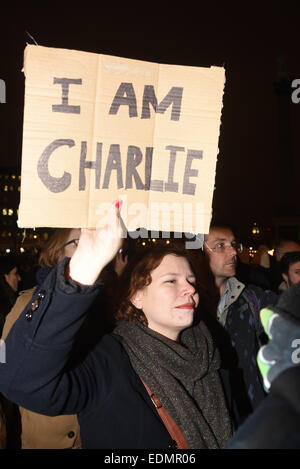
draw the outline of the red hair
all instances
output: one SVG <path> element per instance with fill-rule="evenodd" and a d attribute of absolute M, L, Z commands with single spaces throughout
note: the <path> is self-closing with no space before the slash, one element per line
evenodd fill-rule
<path fill-rule="evenodd" d="M 180 257 L 184 257 L 188 262 L 193 272 L 196 276 L 196 270 L 193 265 L 194 261 L 188 250 L 178 244 L 170 244 L 168 245 L 157 242 L 154 247 L 141 249 L 131 260 L 127 265 L 119 279 L 120 289 L 120 302 L 117 308 L 117 312 L 115 318 L 117 323 L 123 320 L 127 321 L 138 320 L 147 326 L 147 320 L 142 310 L 138 309 L 131 303 L 131 299 L 136 292 L 148 286 L 151 282 L 151 272 L 158 267 L 165 256 L 171 254 Z"/>

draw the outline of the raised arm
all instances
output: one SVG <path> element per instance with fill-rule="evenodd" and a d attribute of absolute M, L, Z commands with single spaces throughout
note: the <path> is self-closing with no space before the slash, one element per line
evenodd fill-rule
<path fill-rule="evenodd" d="M 75 281 L 84 285 L 92 285 L 96 280 L 103 269 L 116 255 L 121 245 L 121 240 L 122 230 L 120 220 L 120 202 L 116 202 L 111 208 L 108 214 L 108 222 L 103 227 L 100 219 L 95 230 L 86 229 L 82 229 L 78 246 L 70 262 L 70 277 Z"/>
<path fill-rule="evenodd" d="M 115 255 L 121 243 L 121 233 L 118 207 L 113 206 L 106 226 L 98 227 L 94 230 L 83 229 L 77 250 L 69 264 L 67 259 L 63 260 L 47 278 L 41 287 L 35 291 L 34 296 L 12 328 L 2 348 L 1 358 L 5 357 L 5 363 L 0 363 L 0 390 L 8 399 L 33 411 L 50 415 L 56 415 L 60 413 L 76 413 L 81 411 L 90 397 L 89 384 L 93 378 L 93 367 L 86 363 L 76 370 L 66 371 L 75 337 L 84 319 L 85 314 L 99 293 L 100 284 L 96 281 L 103 268 Z"/>

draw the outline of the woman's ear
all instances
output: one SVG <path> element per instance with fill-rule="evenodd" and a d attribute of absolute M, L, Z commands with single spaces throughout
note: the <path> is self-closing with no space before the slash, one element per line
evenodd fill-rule
<path fill-rule="evenodd" d="M 288 287 L 290 287 L 288 275 L 287 275 L 284 273 L 282 273 L 282 276 Z"/>
<path fill-rule="evenodd" d="M 131 299 L 131 303 L 138 309 L 142 309 L 142 293 L 141 291 L 137 291 Z"/>

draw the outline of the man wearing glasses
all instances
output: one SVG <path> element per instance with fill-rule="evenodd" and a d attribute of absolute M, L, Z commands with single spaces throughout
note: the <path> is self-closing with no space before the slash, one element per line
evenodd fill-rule
<path fill-rule="evenodd" d="M 276 303 L 277 297 L 273 292 L 263 290 L 257 286 L 246 286 L 235 277 L 238 254 L 242 252 L 242 244 L 237 241 L 231 228 L 212 222 L 209 233 L 204 239 L 204 250 L 208 260 L 209 266 L 214 277 L 219 296 L 217 308 L 217 319 L 220 326 L 214 332 L 215 338 L 220 350 L 223 366 L 228 372 L 225 377 L 230 381 L 224 384 L 230 387 L 230 395 L 233 400 L 230 404 L 238 425 L 254 410 L 265 395 L 260 374 L 256 360 L 257 354 L 264 337 L 264 332 L 259 317 L 260 308 Z"/>

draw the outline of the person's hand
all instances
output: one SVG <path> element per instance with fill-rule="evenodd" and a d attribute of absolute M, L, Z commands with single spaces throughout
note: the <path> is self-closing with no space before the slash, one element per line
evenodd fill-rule
<path fill-rule="evenodd" d="M 300 322 L 298 325 L 295 320 L 288 319 L 287 315 L 282 316 L 279 307 L 261 309 L 260 316 L 264 329 L 269 338 L 269 342 L 259 350 L 257 360 L 260 371 L 263 378 L 264 388 L 268 392 L 274 379 L 282 372 L 286 369 L 300 364 Z"/>
<path fill-rule="evenodd" d="M 122 242 L 122 232 L 119 209 L 120 203 L 118 202 L 111 206 L 108 216 L 108 223 L 104 226 L 101 225 L 101 219 L 97 224 L 96 229 L 92 229 L 82 228 L 81 234 L 77 248 L 70 261 L 70 269 L 69 274 L 72 279 L 77 282 L 84 285 L 92 285 L 97 279 L 100 273 L 107 264 L 114 258 L 120 247 Z"/>

